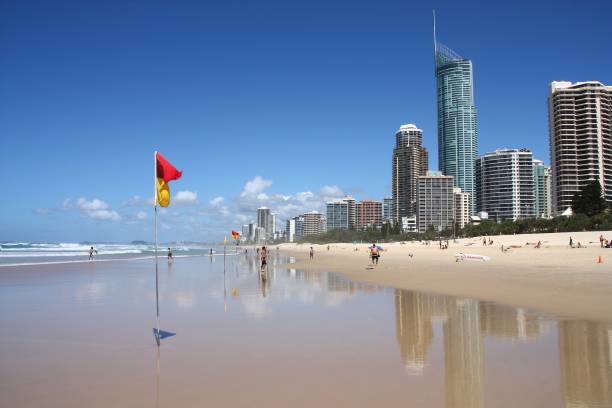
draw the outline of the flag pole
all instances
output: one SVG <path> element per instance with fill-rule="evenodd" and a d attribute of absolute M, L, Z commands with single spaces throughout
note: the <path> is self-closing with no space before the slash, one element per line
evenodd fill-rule
<path fill-rule="evenodd" d="M 155 248 L 155 268 L 156 290 L 156 314 L 157 324 L 156 341 L 158 346 L 160 346 L 160 328 L 159 305 L 159 289 L 158 266 L 158 245 L 157 222 L 157 159 L 157 150 L 154 153 L 154 163 L 155 167 L 154 176 L 155 187 L 154 198 L 154 226 Z"/>

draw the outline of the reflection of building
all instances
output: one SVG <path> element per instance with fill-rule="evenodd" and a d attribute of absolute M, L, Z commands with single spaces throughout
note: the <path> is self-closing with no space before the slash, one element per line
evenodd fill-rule
<path fill-rule="evenodd" d="M 483 339 L 480 331 L 479 316 L 479 302 L 472 299 L 457 299 L 453 302 L 449 302 L 448 313 L 448 318 L 444 324 L 445 379 L 446 397 L 446 407 L 451 408 L 459 407 L 466 408 L 477 408 L 483 406 L 484 392 L 484 354 Z"/>
<path fill-rule="evenodd" d="M 612 357 L 611 353 L 612 339 L 612 326 L 598 323 L 583 321 L 562 321 L 558 323 L 559 329 L 559 343 L 561 378 L 561 390 L 567 407 L 612 407 Z"/>
<path fill-rule="evenodd" d="M 418 176 L 417 213 L 418 232 L 424 232 L 433 227 L 436 231 L 440 231 L 453 228 L 454 212 L 453 178 L 449 176 L 444 176 L 434 172 L 429 172 L 427 176 Z"/>
<path fill-rule="evenodd" d="M 514 340 L 520 340 L 524 341 L 534 339 L 543 334 L 544 327 L 540 318 L 534 315 L 527 313 L 524 309 L 511 307 L 488 302 L 486 303 L 480 303 L 480 328 L 484 336 L 489 336 L 506 338 Z"/>
<path fill-rule="evenodd" d="M 406 368 L 418 374 L 421 374 L 427 362 L 427 352 L 433 341 L 432 313 L 427 302 L 428 295 L 402 290 L 395 290 L 395 299 L 396 335 L 400 350 L 400 357 Z"/>
<path fill-rule="evenodd" d="M 335 292 L 341 292 L 349 295 L 353 295 L 356 290 L 356 282 L 351 279 L 344 278 L 340 275 L 332 273 L 327 273 L 327 287 L 328 291 Z"/>
<path fill-rule="evenodd" d="M 396 133 L 396 144 L 393 151 L 392 162 L 392 187 L 394 219 L 399 222 L 402 217 L 409 217 L 416 214 L 417 190 L 417 176 L 425 176 L 428 166 L 428 154 L 426 150 L 422 145 L 422 131 L 412 124 L 401 125 L 401 127 Z"/>
<path fill-rule="evenodd" d="M 382 203 L 378 201 L 368 200 L 362 200 L 356 204 L 356 210 L 357 218 L 356 229 L 365 229 L 373 227 L 378 227 L 381 225 L 382 213 Z"/>

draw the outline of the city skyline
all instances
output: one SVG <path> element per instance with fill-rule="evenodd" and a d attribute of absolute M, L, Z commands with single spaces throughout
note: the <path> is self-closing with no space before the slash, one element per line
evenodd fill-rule
<path fill-rule="evenodd" d="M 330 8 L 325 17 L 316 12 L 316 4 L 302 14 L 269 5 L 245 12 L 220 6 L 209 14 L 220 17 L 218 24 L 202 24 L 203 10 L 192 4 L 165 12 L 136 3 L 115 14 L 109 8 L 84 11 L 69 1 L 64 8 L 3 5 L 2 23 L 7 60 L 1 85 L 11 101 L 2 102 L 0 130 L 10 141 L 0 153 L 4 172 L 13 174 L 5 190 L 10 199 L 0 216 L 1 240 L 55 241 L 84 240 L 101 241 L 147 239 L 152 232 L 150 154 L 158 148 L 186 173 L 173 189 L 175 207 L 160 215 L 162 232 L 171 240 L 219 240 L 231 226 L 240 226 L 254 217 L 248 214 L 264 204 L 279 213 L 279 222 L 302 211 L 323 210 L 324 202 L 350 194 L 357 197 L 382 199 L 390 194 L 388 155 L 394 140 L 389 135 L 403 123 L 417 123 L 430 153 L 430 168 L 437 168 L 435 88 L 431 57 L 431 5 L 408 10 L 396 4 L 374 13 L 364 6 Z M 474 61 L 475 97 L 479 112 L 479 154 L 502 147 L 527 148 L 548 165 L 548 125 L 545 101 L 550 82 L 559 80 L 612 82 L 606 62 L 589 60 L 590 50 L 605 48 L 611 28 L 593 21 L 604 16 L 610 5 L 593 3 L 601 12 L 593 16 L 588 8 L 562 3 L 551 10 L 542 6 L 526 16 L 519 5 L 502 10 L 511 21 L 513 15 L 522 25 L 521 31 L 500 18 L 500 12 L 476 3 L 479 18 L 470 18 L 471 12 L 452 5 L 436 5 L 439 37 Z M 278 166 L 278 162 L 289 150 L 265 147 L 277 145 L 287 133 L 297 141 L 306 139 L 317 151 L 319 165 Z M 233 53 L 219 53 L 212 42 L 198 43 L 194 40 L 211 33 L 226 33 L 223 24 L 231 16 L 245 23 L 227 42 L 229 51 L 245 51 L 256 70 L 235 66 Z M 572 19 L 584 13 L 591 22 L 579 33 L 566 34 L 552 24 L 542 28 L 543 18 Z M 506 86 L 517 64 L 506 58 L 511 52 L 517 61 L 531 57 L 532 70 L 513 81 L 515 90 Z M 248 49 L 267 39 L 276 51 L 267 59 Z M 419 17 L 419 23 L 401 29 L 388 21 L 403 16 Z M 258 22 L 275 21 L 269 31 L 252 29 L 249 12 L 261 16 Z M 346 173 L 340 170 L 362 156 L 369 164 Z M 517 39 L 504 40 L 506 34 L 535 40 L 528 46 L 516 48 Z M 368 22 L 383 28 L 373 35 L 352 22 Z M 320 29 L 314 38 L 307 18 L 315 19 Z M 277 36 L 291 32 L 300 47 Z M 295 105 L 281 106 L 291 88 Z M 309 111 L 310 124 L 296 127 L 303 115 Z M 377 104 L 357 102 L 355 85 L 359 84 L 360 97 Z M 335 31 L 339 20 L 348 31 L 344 36 Z M 255 42 L 240 43 L 249 29 Z M 156 31 L 154 21 L 166 21 L 163 31 Z M 207 49 L 215 60 L 193 52 Z M 100 15 L 116 23 L 111 31 Z M 58 178 L 52 182 L 46 177 L 50 169 Z M 286 15 L 292 27 L 278 23 Z M 377 58 L 359 59 L 367 51 Z M 224 77 L 220 72 L 228 66 L 234 66 Z M 263 72 L 281 62 L 280 69 Z M 457 23 L 467 17 L 469 26 Z M 260 160 L 265 153 L 274 160 Z M 387 63 L 393 54 L 396 65 Z M 43 58 L 51 53 L 61 58 Z M 145 16 L 140 24 L 134 16 Z M 43 61 L 44 71 L 35 68 Z"/>

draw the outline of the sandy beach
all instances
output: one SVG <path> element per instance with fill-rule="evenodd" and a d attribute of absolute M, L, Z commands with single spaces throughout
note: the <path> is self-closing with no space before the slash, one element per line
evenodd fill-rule
<path fill-rule="evenodd" d="M 612 238 L 612 231 L 599 232 L 588 232 L 494 236 L 492 245 L 483 246 L 482 237 L 460 239 L 455 242 L 450 241 L 448 249 L 440 251 L 438 241 L 432 241 L 429 246 L 416 242 L 382 244 L 384 248 L 378 265 L 372 267 L 367 248 L 372 243 L 354 244 L 350 243 L 330 244 L 329 252 L 326 245 L 296 244 L 280 244 L 281 250 L 296 257 L 296 267 L 306 269 L 338 272 L 357 280 L 430 293 L 472 298 L 515 306 L 531 308 L 561 316 L 599 321 L 612 322 L 612 249 L 600 248 L 599 235 Z M 467 261 L 456 262 L 456 253 L 480 254 L 490 257 L 489 262 Z M 569 236 L 577 246 L 578 242 L 587 248 L 569 248 Z M 314 260 L 310 260 L 308 254 L 311 245 L 315 252 Z M 533 247 L 541 240 L 541 249 Z M 501 252 L 502 245 L 510 250 Z M 602 263 L 597 263 L 601 255 Z"/>

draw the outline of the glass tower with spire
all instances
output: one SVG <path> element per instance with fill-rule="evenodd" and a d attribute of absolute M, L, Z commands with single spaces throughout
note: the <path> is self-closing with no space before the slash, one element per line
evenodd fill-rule
<path fill-rule="evenodd" d="M 473 77 L 472 62 L 468 59 L 462 57 L 449 48 L 437 42 L 435 38 L 435 21 L 434 24 L 434 35 L 435 69 L 437 88 L 437 101 L 439 170 L 445 175 L 454 177 L 454 185 L 461 188 L 463 192 L 470 193 L 471 208 L 475 209 L 475 178 L 474 165 L 478 154 L 477 117 L 473 93 Z"/>

